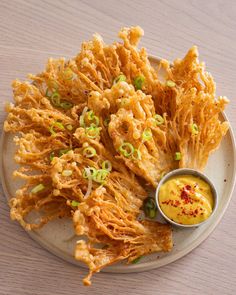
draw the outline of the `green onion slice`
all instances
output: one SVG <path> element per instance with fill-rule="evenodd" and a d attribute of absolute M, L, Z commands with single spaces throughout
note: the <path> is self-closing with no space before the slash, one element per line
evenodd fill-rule
<path fill-rule="evenodd" d="M 86 114 L 87 116 L 87 120 L 91 121 L 90 126 L 90 127 L 93 126 L 99 126 L 99 118 L 96 116 L 95 115 L 93 111 L 92 110 L 87 112 L 88 108 L 86 107 L 85 107 L 81 115 L 79 120 L 80 124 L 80 126 L 85 128 L 86 127 L 85 118 Z"/>
<path fill-rule="evenodd" d="M 124 142 L 119 148 L 120 153 L 125 157 L 129 158 L 133 153 L 134 152 L 134 148 L 132 144 L 127 142 Z"/>
<path fill-rule="evenodd" d="M 74 106 L 73 103 L 72 103 L 68 101 L 64 101 L 60 103 L 60 107 L 67 110 L 68 109 L 70 109 Z"/>
<path fill-rule="evenodd" d="M 156 203 L 154 199 L 150 197 L 149 197 L 144 200 L 144 204 L 143 206 L 144 212 L 146 216 L 152 219 L 156 217 L 157 209 Z"/>
<path fill-rule="evenodd" d="M 156 210 L 155 209 L 151 209 L 150 208 L 148 217 L 152 219 L 156 217 Z"/>
<path fill-rule="evenodd" d="M 199 133 L 199 129 L 197 124 L 194 123 L 190 125 L 190 130 L 193 135 L 197 135 Z"/>
<path fill-rule="evenodd" d="M 49 130 L 52 135 L 52 136 L 56 136 L 56 132 L 57 133 L 54 129 L 54 127 L 56 127 L 61 130 L 65 130 L 65 128 L 63 124 L 59 122 L 55 121 L 57 122 L 55 122 L 50 126 Z"/>
<path fill-rule="evenodd" d="M 179 152 L 176 152 L 174 158 L 177 162 L 178 161 L 181 160 L 182 156 L 183 155 Z"/>
<path fill-rule="evenodd" d="M 79 202 L 74 200 L 71 202 L 71 206 L 74 207 L 78 207 L 79 206 Z"/>
<path fill-rule="evenodd" d="M 99 126 L 99 118 L 96 116 L 95 116 L 93 111 L 89 111 L 87 114 L 88 120 L 91 121 L 96 121 L 91 124 L 94 124 L 94 126 Z"/>
<path fill-rule="evenodd" d="M 137 76 L 134 80 L 134 85 L 136 90 L 141 90 L 144 84 L 145 80 L 144 76 Z"/>
<path fill-rule="evenodd" d="M 152 137 L 152 132 L 150 128 L 146 128 L 143 132 L 142 135 L 142 139 L 145 141 L 147 141 L 151 139 Z"/>
<path fill-rule="evenodd" d="M 89 168 L 85 168 L 83 172 L 83 178 L 87 179 L 88 178 L 94 178 L 96 176 L 97 172 L 97 170 L 93 167 L 87 167 Z M 89 174 L 88 172 L 87 170 L 89 170 Z"/>
<path fill-rule="evenodd" d="M 134 151 L 132 155 L 132 158 L 135 160 L 141 160 L 141 153 L 139 149 L 134 149 Z"/>
<path fill-rule="evenodd" d="M 139 262 L 142 258 L 142 256 L 138 257 L 131 262 L 133 264 L 135 264 Z"/>
<path fill-rule="evenodd" d="M 50 153 L 49 158 L 51 162 L 55 156 L 55 152 L 54 151 Z"/>
<path fill-rule="evenodd" d="M 62 172 L 62 176 L 68 177 L 66 176 L 71 176 L 73 172 L 71 171 L 73 170 L 63 170 Z"/>
<path fill-rule="evenodd" d="M 74 75 L 72 70 L 69 68 L 68 68 L 63 72 L 63 76 L 65 80 L 72 80 Z"/>
<path fill-rule="evenodd" d="M 39 184 L 32 189 L 31 192 L 31 193 L 35 194 L 45 189 L 45 186 L 41 183 Z"/>
<path fill-rule="evenodd" d="M 94 126 L 89 126 L 91 127 L 87 127 L 86 130 L 86 134 L 88 138 L 92 138 L 93 139 L 99 136 L 100 130 L 99 128 Z"/>
<path fill-rule="evenodd" d="M 91 158 L 95 156 L 96 154 L 96 150 L 92 147 L 88 147 L 83 150 L 83 155 L 88 158 Z"/>
<path fill-rule="evenodd" d="M 162 125 L 164 123 L 164 119 L 161 115 L 157 114 L 155 114 L 154 117 L 153 117 L 157 126 Z"/>
<path fill-rule="evenodd" d="M 118 76 L 114 79 L 113 84 L 113 85 L 117 83 L 122 81 L 126 81 L 126 76 L 122 74 Z"/>
<path fill-rule="evenodd" d="M 106 160 L 102 163 L 102 169 L 105 170 L 109 171 L 109 173 L 112 169 L 112 165 L 110 161 Z"/>
<path fill-rule="evenodd" d="M 61 105 L 60 101 L 61 97 L 59 93 L 58 92 L 54 92 L 51 96 L 50 98 L 53 105 L 53 106 L 60 107 L 60 103 Z"/>
<path fill-rule="evenodd" d="M 167 80 L 166 82 L 166 86 L 171 87 L 173 87 L 177 84 L 175 82 L 171 80 Z"/>
<path fill-rule="evenodd" d="M 93 178 L 93 180 L 99 183 L 104 183 L 104 182 L 106 178 L 109 173 L 109 171 L 104 169 L 98 169 L 96 174 Z"/>

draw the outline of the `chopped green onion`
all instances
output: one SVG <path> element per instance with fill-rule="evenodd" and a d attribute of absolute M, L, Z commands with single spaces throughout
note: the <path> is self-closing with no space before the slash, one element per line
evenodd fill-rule
<path fill-rule="evenodd" d="M 146 128 L 143 132 L 142 135 L 142 139 L 145 141 L 147 141 L 151 139 L 152 137 L 152 132 L 150 128 Z"/>
<path fill-rule="evenodd" d="M 31 193 L 35 194 L 45 189 L 45 186 L 44 185 L 40 183 L 41 184 L 39 184 L 32 189 L 31 192 Z"/>
<path fill-rule="evenodd" d="M 52 103 L 54 106 L 59 107 L 60 105 L 60 101 L 61 97 L 59 93 L 58 92 L 54 92 L 51 96 L 51 98 L 50 98 Z"/>
<path fill-rule="evenodd" d="M 99 183 L 104 183 L 104 182 L 106 178 L 109 173 L 109 171 L 107 170 L 102 169 L 98 169 L 96 174 L 93 178 L 93 180 Z"/>
<path fill-rule="evenodd" d="M 69 125 L 66 125 L 66 128 L 70 131 L 74 130 L 73 129 L 73 127 L 70 123 Z"/>
<path fill-rule="evenodd" d="M 132 156 L 133 159 L 136 160 L 141 160 L 141 153 L 139 149 L 134 149 Z"/>
<path fill-rule="evenodd" d="M 122 144 L 119 148 L 120 153 L 125 157 L 129 158 L 133 153 L 134 152 L 134 148 L 132 144 L 127 142 L 126 142 Z"/>
<path fill-rule="evenodd" d="M 71 149 L 62 149 L 60 150 L 59 151 L 59 157 L 60 157 L 65 154 L 69 152 Z"/>
<path fill-rule="evenodd" d="M 145 199 L 144 202 L 143 209 L 144 207 L 144 212 L 146 216 L 152 219 L 155 218 L 157 212 L 157 208 L 156 203 L 154 199 L 150 197 L 149 197 Z"/>
<path fill-rule="evenodd" d="M 144 84 L 145 80 L 144 76 L 137 76 L 134 80 L 134 85 L 136 90 L 141 90 Z"/>
<path fill-rule="evenodd" d="M 65 80 L 72 80 L 73 76 L 73 71 L 69 68 L 68 68 L 63 72 L 63 76 Z"/>
<path fill-rule="evenodd" d="M 108 127 L 110 120 L 109 118 L 105 118 L 104 121 L 104 126 L 107 127 Z"/>
<path fill-rule="evenodd" d="M 87 113 L 88 118 L 90 121 L 94 119 L 94 115 L 95 116 L 93 111 L 91 110 L 88 112 Z"/>
<path fill-rule="evenodd" d="M 109 171 L 108 170 L 100 169 L 96 169 L 93 167 L 87 167 L 89 168 L 85 168 L 83 172 L 83 178 L 87 179 L 91 179 L 99 183 L 104 184 L 106 178 L 109 173 Z"/>
<path fill-rule="evenodd" d="M 102 163 L 102 169 L 106 170 L 110 172 L 112 169 L 112 165 L 110 161 L 106 160 Z"/>
<path fill-rule="evenodd" d="M 63 170 L 62 173 L 62 175 L 66 177 L 67 176 L 71 176 L 73 172 L 71 171 L 73 170 Z"/>
<path fill-rule="evenodd" d="M 88 158 L 91 158 L 95 156 L 96 154 L 96 150 L 92 147 L 88 147 L 83 150 L 83 155 Z"/>
<path fill-rule="evenodd" d="M 155 114 L 154 117 L 153 117 L 157 126 L 162 125 L 164 123 L 164 119 L 161 115 L 157 114 Z"/>
<path fill-rule="evenodd" d="M 141 260 L 142 256 L 138 257 L 131 262 L 132 264 L 136 264 L 137 263 Z"/>
<path fill-rule="evenodd" d="M 176 152 L 175 155 L 174 159 L 177 161 L 181 160 L 182 156 L 180 152 Z"/>
<path fill-rule="evenodd" d="M 67 109 L 71 109 L 73 107 L 73 103 L 72 103 L 68 101 L 64 101 L 60 103 L 60 107 L 67 110 Z"/>
<path fill-rule="evenodd" d="M 49 158 L 51 162 L 55 156 L 55 152 L 54 151 L 50 153 Z"/>
<path fill-rule="evenodd" d="M 99 126 L 99 118 L 96 116 L 95 116 L 93 111 L 92 110 L 88 112 L 87 113 L 88 108 L 86 107 L 85 107 L 80 117 L 79 123 L 80 121 L 80 126 L 85 128 L 86 127 L 85 118 L 86 112 L 87 114 L 87 118 L 89 121 L 93 121 L 90 124 L 90 128 L 91 126 L 95 127 Z"/>
<path fill-rule="evenodd" d="M 91 121 L 95 121 L 95 123 L 92 123 L 96 126 L 99 126 L 99 118 L 96 116 L 95 116 L 93 111 L 89 111 L 87 114 L 88 120 Z"/>
<path fill-rule="evenodd" d="M 113 85 L 117 83 L 122 81 L 126 81 L 126 76 L 122 74 L 118 76 L 114 79 Z"/>
<path fill-rule="evenodd" d="M 97 172 L 97 170 L 93 167 L 89 167 L 85 169 L 84 168 L 83 174 L 83 178 L 87 179 L 88 177 L 89 179 L 88 171 L 87 173 L 86 169 L 89 169 L 90 173 L 90 177 L 93 178 L 96 176 Z"/>
<path fill-rule="evenodd" d="M 57 122 L 55 122 L 50 126 L 49 130 L 53 136 L 56 136 L 56 132 L 57 133 L 54 129 L 54 127 L 56 127 L 61 130 L 65 130 L 65 128 L 63 124 L 59 122 L 55 121 Z"/>
<path fill-rule="evenodd" d="M 175 82 L 171 80 L 167 80 L 166 83 L 167 86 L 169 87 L 173 87 L 177 84 Z"/>
<path fill-rule="evenodd" d="M 148 217 L 152 219 L 155 218 L 156 214 L 156 210 L 154 209 L 150 209 L 149 212 L 149 216 Z"/>
<path fill-rule="evenodd" d="M 73 107 L 73 103 L 66 101 L 61 102 L 61 95 L 56 91 L 54 91 L 50 96 L 49 91 L 49 89 L 47 89 L 46 92 L 46 96 L 50 98 L 52 105 L 56 107 L 60 107 L 64 109 L 69 109 Z"/>
<path fill-rule="evenodd" d="M 71 202 L 71 206 L 76 207 L 80 206 L 79 205 L 79 202 L 74 200 Z"/>
<path fill-rule="evenodd" d="M 197 135 L 199 132 L 198 125 L 194 123 L 190 125 L 190 130 L 193 135 Z"/>
<path fill-rule="evenodd" d="M 98 127 L 92 126 L 86 128 L 86 133 L 87 137 L 92 138 L 92 139 L 97 137 L 98 136 L 99 136 L 100 131 Z"/>
<path fill-rule="evenodd" d="M 156 206 L 155 201 L 153 198 L 150 197 L 146 199 L 145 203 L 145 207 L 149 209 L 155 209 Z"/>

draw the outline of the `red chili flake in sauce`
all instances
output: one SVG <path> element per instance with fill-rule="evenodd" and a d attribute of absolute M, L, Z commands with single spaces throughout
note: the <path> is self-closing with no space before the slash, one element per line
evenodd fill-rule
<path fill-rule="evenodd" d="M 192 200 L 191 199 L 189 196 L 188 190 L 187 192 L 184 188 L 181 192 L 180 196 L 183 201 L 184 199 L 184 203 L 186 204 L 191 203 Z"/>
<path fill-rule="evenodd" d="M 168 201 L 163 201 L 162 204 L 164 204 L 169 205 L 171 202 L 171 200 L 166 200 Z"/>
<path fill-rule="evenodd" d="M 191 186 L 190 185 L 186 185 L 185 188 L 186 190 L 190 191 L 191 190 Z"/>
<path fill-rule="evenodd" d="M 180 205 L 180 201 L 179 200 L 175 200 L 175 206 L 179 206 Z"/>

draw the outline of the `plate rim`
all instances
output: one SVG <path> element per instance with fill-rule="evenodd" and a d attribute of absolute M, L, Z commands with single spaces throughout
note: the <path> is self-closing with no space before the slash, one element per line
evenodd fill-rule
<path fill-rule="evenodd" d="M 138 264 L 129 265 L 129 267 L 125 267 L 120 265 L 118 266 L 115 264 L 106 268 L 102 269 L 101 272 L 114 273 L 133 273 L 151 270 L 164 266 L 176 261 L 190 253 L 194 249 L 198 247 L 202 242 L 206 240 L 209 236 L 215 229 L 221 220 L 225 213 L 228 207 L 231 200 L 235 185 L 236 179 L 236 168 L 234 167 L 231 186 L 228 195 L 228 199 L 225 205 L 220 212 L 215 222 L 210 224 L 206 230 L 190 245 L 183 250 L 176 253 L 171 256 L 166 256 L 165 260 L 161 261 L 157 259 L 153 261 L 145 262 Z M 72 264 L 83 268 L 87 268 L 87 266 L 76 261 L 74 257 L 69 255 L 65 252 L 54 247 L 48 242 L 42 240 L 36 231 L 31 231 L 25 230 L 31 238 L 39 244 L 46 250 L 59 258 Z M 0 144 L 0 175 L 1 183 L 5 197 L 8 204 L 9 197 L 9 193 L 7 189 L 6 184 L 5 177 L 3 171 L 3 149 L 6 132 L 2 129 Z M 228 122 L 229 126 L 229 130 L 228 130 L 232 143 L 233 155 L 232 155 L 234 164 L 236 161 L 236 144 L 232 126 L 225 112 L 221 112 L 224 119 Z M 153 55 L 148 55 L 148 59 L 156 62 L 160 62 L 161 58 Z"/>

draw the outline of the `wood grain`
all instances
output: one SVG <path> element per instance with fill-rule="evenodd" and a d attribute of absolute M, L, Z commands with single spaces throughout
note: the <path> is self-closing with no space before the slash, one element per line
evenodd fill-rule
<path fill-rule="evenodd" d="M 139 24 L 145 31 L 145 36 L 141 42 L 141 46 L 145 46 L 150 53 L 170 60 L 184 55 L 188 48 L 195 44 L 199 46 L 201 59 L 205 61 L 209 70 L 213 75 L 217 83 L 217 93 L 227 95 L 232 101 L 226 112 L 234 130 L 236 126 L 236 104 L 235 100 L 236 90 L 236 60 L 235 56 L 236 48 L 236 1 L 224 1 L 142 1 L 105 0 L 101 1 L 32 1 L 6 1 L 0 0 L 0 7 L 0 114 L 1 127 L 5 116 L 3 109 L 5 102 L 11 99 L 11 81 L 16 78 L 24 79 L 27 73 L 41 71 L 48 57 L 73 56 L 77 53 L 83 40 L 88 40 L 95 31 L 101 33 L 107 42 L 114 40 L 120 27 Z M 152 271 L 134 274 L 110 274 L 100 273 L 94 277 L 92 287 L 88 289 L 81 285 L 81 278 L 85 275 L 85 270 L 66 263 L 43 249 L 27 235 L 19 225 L 10 221 L 8 207 L 1 190 L 0 202 L 0 295 L 19 295 L 86 294 L 107 295 L 112 293 L 141 295 L 152 294 L 198 294 L 236 294 L 236 200 L 234 196 L 222 221 L 209 238 L 190 254 L 170 265 Z"/>

